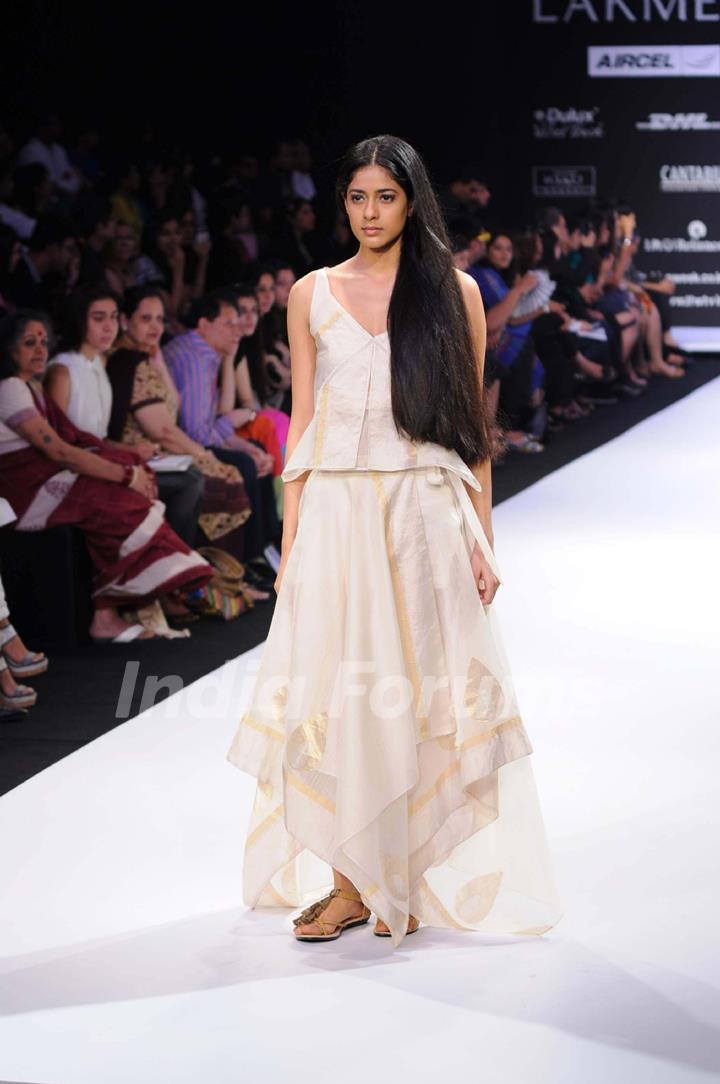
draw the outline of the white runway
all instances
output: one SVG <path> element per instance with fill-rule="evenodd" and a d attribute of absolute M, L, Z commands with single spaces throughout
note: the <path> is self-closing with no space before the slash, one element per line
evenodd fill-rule
<path fill-rule="evenodd" d="M 535 748 L 534 765 L 566 916 L 543 938 L 494 939 L 470 933 L 423 929 L 395 951 L 363 926 L 326 945 L 294 943 L 289 911 L 248 912 L 241 903 L 241 849 L 254 782 L 223 759 L 243 707 L 243 678 L 259 648 L 65 759 L 0 799 L 0 1080 L 41 1084 L 204 1084 L 330 1081 L 352 1084 L 408 1079 L 520 1084 L 665 1084 L 706 1080 L 720 1073 L 720 683 L 719 679 L 720 555 L 720 379 L 507 501 L 495 511 L 496 552 L 504 578 L 497 605 L 524 719 Z"/>

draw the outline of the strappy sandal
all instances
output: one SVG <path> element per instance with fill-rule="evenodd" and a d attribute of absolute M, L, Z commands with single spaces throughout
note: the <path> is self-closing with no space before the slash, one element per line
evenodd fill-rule
<path fill-rule="evenodd" d="M 378 920 L 373 930 L 373 935 L 380 937 L 392 937 L 390 930 L 386 928 L 386 931 L 378 930 L 379 922 L 383 920 Z M 420 927 L 420 922 L 412 916 L 409 917 L 412 918 L 417 922 L 416 926 L 412 928 L 408 927 L 406 931 L 406 937 L 418 931 Z M 384 921 L 382 925 L 386 925 Z"/>
<path fill-rule="evenodd" d="M 17 684 L 15 690 L 11 693 L 7 693 L 0 688 L 0 708 L 13 712 L 19 709 L 26 709 L 34 706 L 37 700 L 37 692 L 28 686 Z M 6 661 L 4 656 L 0 655 L 0 672 L 10 669 Z"/>
<path fill-rule="evenodd" d="M 322 931 L 322 935 L 295 933 L 295 939 L 313 942 L 334 940 L 340 937 L 345 930 L 366 924 L 369 920 L 371 913 L 370 909 L 363 903 L 363 914 L 358 917 L 351 917 L 342 921 L 330 921 L 318 917 L 324 910 L 333 897 L 337 897 L 356 902 L 363 902 L 360 894 L 356 892 L 335 888 L 327 896 L 306 908 L 302 913 L 293 920 L 294 927 L 312 923 L 318 925 Z"/>
<path fill-rule="evenodd" d="M 19 660 L 12 659 L 5 649 L 7 644 L 18 635 L 12 624 L 0 628 L 0 649 L 5 660 L 8 668 L 14 677 L 33 677 L 45 672 L 48 668 L 49 663 L 47 657 L 41 652 L 27 652 L 25 656 Z"/>

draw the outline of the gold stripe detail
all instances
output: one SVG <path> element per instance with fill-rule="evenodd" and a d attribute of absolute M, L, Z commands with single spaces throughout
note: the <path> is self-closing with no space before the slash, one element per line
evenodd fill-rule
<path fill-rule="evenodd" d="M 334 803 L 319 792 L 305 783 L 290 771 L 287 775 L 287 782 L 306 797 L 320 805 L 332 813 L 336 812 Z"/>
<path fill-rule="evenodd" d="M 280 804 L 265 818 L 260 823 L 252 832 L 248 834 L 245 847 L 249 848 L 254 845 L 260 837 L 268 829 L 281 818 L 284 805 Z"/>
<path fill-rule="evenodd" d="M 245 714 L 241 719 L 241 725 L 245 725 L 254 729 L 278 741 L 284 741 L 284 734 L 280 733 L 269 726 L 259 721 L 249 714 Z"/>
<path fill-rule="evenodd" d="M 330 386 L 327 381 L 321 390 L 318 411 L 318 417 L 316 429 L 314 450 L 312 463 L 313 467 L 318 467 L 320 463 L 321 459 L 326 427 L 328 400 Z"/>
<path fill-rule="evenodd" d="M 459 746 L 460 752 L 483 743 L 495 737 L 499 734 L 505 731 L 516 727 L 522 725 L 522 720 L 520 716 L 516 716 L 499 724 L 490 730 L 467 739 Z"/>
<path fill-rule="evenodd" d="M 313 336 L 315 340 L 319 339 L 321 335 L 329 329 L 337 320 L 341 318 L 343 314 L 341 310 L 337 309 L 316 331 Z"/>
<path fill-rule="evenodd" d="M 392 540 L 388 498 L 381 481 L 379 472 L 370 471 L 369 473 L 377 494 L 383 518 L 387 554 L 394 594 L 398 612 L 399 628 L 403 653 L 413 687 L 415 711 L 417 715 L 421 699 L 421 683 L 413 645 L 403 586 Z M 420 718 L 420 740 L 425 740 L 429 737 L 428 718 L 423 714 Z"/>
<path fill-rule="evenodd" d="M 458 772 L 460 765 L 459 759 L 444 770 L 437 778 L 430 788 L 423 793 L 417 800 L 410 805 L 408 811 L 410 815 L 414 815 L 436 795 L 446 781 L 454 774 Z"/>
<path fill-rule="evenodd" d="M 459 770 L 461 761 L 457 760 L 440 774 L 435 781 L 416 801 L 409 805 L 409 815 L 414 815 L 435 796 L 446 781 Z M 456 747 L 461 752 L 490 740 L 504 731 L 522 724 L 521 716 L 517 716 L 500 724 L 490 730 L 466 740 Z"/>

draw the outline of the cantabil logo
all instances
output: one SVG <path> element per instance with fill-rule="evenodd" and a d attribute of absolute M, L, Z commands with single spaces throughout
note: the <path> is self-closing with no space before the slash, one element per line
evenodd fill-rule
<path fill-rule="evenodd" d="M 636 122 L 635 127 L 640 130 L 657 132 L 676 131 L 703 131 L 720 130 L 720 120 L 709 120 L 707 112 L 701 113 L 650 113 L 647 120 Z"/>
<path fill-rule="evenodd" d="M 660 170 L 660 190 L 667 193 L 680 192 L 720 192 L 720 164 L 701 165 L 693 164 L 679 164 L 675 165 L 661 165 Z"/>
<path fill-rule="evenodd" d="M 587 57 L 588 75 L 593 78 L 706 77 L 720 77 L 720 45 L 709 44 L 705 45 L 677 45 L 589 46 Z"/>
<path fill-rule="evenodd" d="M 535 110 L 533 116 L 533 134 L 535 139 L 553 139 L 558 140 L 604 138 L 604 127 L 599 118 L 599 109 L 595 107 L 591 109 L 562 108 L 552 107 Z"/>
<path fill-rule="evenodd" d="M 569 23 L 575 20 L 596 23 L 611 23 L 624 21 L 630 23 L 644 22 L 648 23 L 677 21 L 681 22 L 694 21 L 701 23 L 711 23 L 720 21 L 717 0 L 533 0 L 532 18 L 535 23 Z"/>

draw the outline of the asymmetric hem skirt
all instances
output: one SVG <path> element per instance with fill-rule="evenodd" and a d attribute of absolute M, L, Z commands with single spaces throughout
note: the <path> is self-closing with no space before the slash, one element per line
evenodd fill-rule
<path fill-rule="evenodd" d="M 301 907 L 321 897 L 333 886 L 332 866 L 352 880 L 371 909 L 389 925 L 394 947 L 401 942 L 411 913 L 430 926 L 501 933 L 542 934 L 561 916 L 530 757 L 532 748 L 520 715 L 495 613 L 480 601 L 469 561 L 474 541 L 446 468 L 424 467 L 406 470 L 312 470 L 302 491 L 298 526 L 249 703 L 227 757 L 258 781 L 244 852 L 244 900 L 250 906 Z"/>

